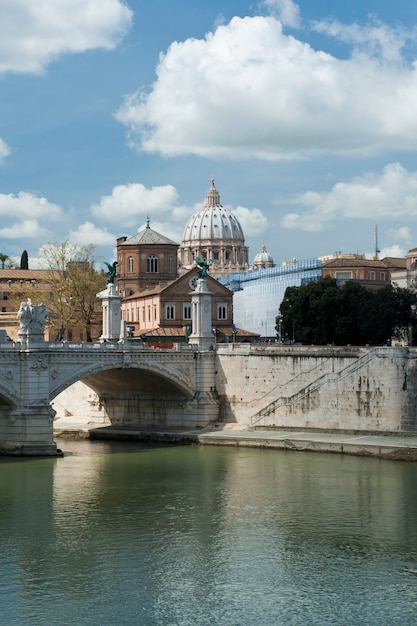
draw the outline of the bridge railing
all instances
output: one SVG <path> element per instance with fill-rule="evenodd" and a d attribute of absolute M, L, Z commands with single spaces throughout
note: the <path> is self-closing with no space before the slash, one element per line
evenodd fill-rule
<path fill-rule="evenodd" d="M 113 351 L 152 352 L 164 350 L 187 352 L 195 350 L 194 345 L 176 343 L 173 347 L 159 347 L 149 346 L 145 344 L 132 343 L 128 342 L 80 342 L 56 341 L 54 342 L 45 342 L 32 347 L 32 349 L 38 349 L 60 351 L 85 351 Z M 19 342 L 12 341 L 0 343 L 0 351 L 19 351 L 27 348 Z"/>

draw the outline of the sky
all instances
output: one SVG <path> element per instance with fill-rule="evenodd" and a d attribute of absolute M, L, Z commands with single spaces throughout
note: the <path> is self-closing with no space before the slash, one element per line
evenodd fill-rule
<path fill-rule="evenodd" d="M 23 249 L 28 251 L 30 268 L 40 267 L 40 247 L 49 242 L 69 241 L 81 245 L 95 244 L 97 259 L 113 261 L 117 236 L 131 236 L 143 228 L 149 215 L 151 227 L 179 243 L 188 218 L 202 207 L 213 176 L 223 205 L 234 212 L 243 227 L 251 261 L 264 243 L 276 262 L 340 253 L 374 254 L 376 226 L 380 256 L 404 256 L 417 242 L 417 3 L 406 0 L 352 0 L 348 3 L 329 0 L 260 0 L 254 3 L 241 0 L 41 0 L 2 0 L 0 4 L 0 252 L 19 262 Z"/>

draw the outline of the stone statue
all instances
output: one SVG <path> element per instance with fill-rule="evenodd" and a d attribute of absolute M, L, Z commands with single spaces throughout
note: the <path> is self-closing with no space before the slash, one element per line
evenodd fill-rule
<path fill-rule="evenodd" d="M 108 278 L 107 283 L 110 284 L 114 284 L 114 280 L 116 276 L 117 272 L 117 268 L 118 262 L 116 261 L 111 264 L 105 261 L 104 263 L 105 263 L 108 268 Z"/>
<path fill-rule="evenodd" d="M 34 305 L 30 298 L 26 302 L 21 303 L 17 316 L 20 322 L 19 330 L 18 333 L 19 337 L 25 337 L 29 338 L 31 337 L 43 340 L 46 321 L 48 314 L 45 304 Z"/>
<path fill-rule="evenodd" d="M 197 272 L 199 278 L 204 278 L 207 276 L 209 268 L 210 263 L 213 263 L 212 259 L 208 259 L 204 258 L 202 261 L 199 257 L 195 257 L 196 262 L 199 267 Z"/>

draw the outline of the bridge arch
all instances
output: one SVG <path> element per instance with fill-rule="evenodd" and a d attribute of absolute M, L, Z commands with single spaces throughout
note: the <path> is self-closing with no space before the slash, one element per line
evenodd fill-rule
<path fill-rule="evenodd" d="M 151 362 L 143 358 L 136 361 L 125 362 L 116 359 L 103 362 L 96 360 L 81 368 L 77 367 L 64 368 L 62 375 L 58 380 L 57 371 L 51 370 L 50 400 L 58 413 L 58 417 L 81 414 L 89 423 L 94 422 L 101 424 L 143 426 L 178 426 L 184 424 L 184 416 L 190 414 L 196 390 L 186 367 L 175 367 L 176 364 L 164 363 L 155 359 Z M 64 392 L 78 382 L 82 382 L 88 388 L 78 385 L 72 391 Z M 52 382 L 55 374 L 56 380 Z"/>
<path fill-rule="evenodd" d="M 171 391 L 192 398 L 195 392 L 194 386 L 190 378 L 173 368 L 164 364 L 143 361 L 139 363 L 121 364 L 117 362 L 99 363 L 92 363 L 83 368 L 73 368 L 58 379 L 55 384 L 51 380 L 50 391 L 50 401 L 75 383 L 80 381 L 86 384 L 99 394 L 107 392 L 112 388 L 130 392 L 132 391 L 149 390 L 149 383 L 153 383 L 152 388 L 160 387 L 164 391 Z M 143 378 L 139 380 L 135 373 L 142 372 Z M 145 390 L 144 384 L 148 385 Z"/>

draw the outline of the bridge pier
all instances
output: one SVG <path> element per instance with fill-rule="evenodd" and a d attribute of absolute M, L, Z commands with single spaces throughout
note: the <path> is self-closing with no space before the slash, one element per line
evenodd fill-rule
<path fill-rule="evenodd" d="M 58 449 L 53 437 L 53 429 L 52 425 L 55 412 L 48 404 L 35 404 L 30 406 L 20 407 L 10 411 L 0 428 L 0 454 L 14 455 L 19 456 L 61 456 L 62 454 Z"/>

